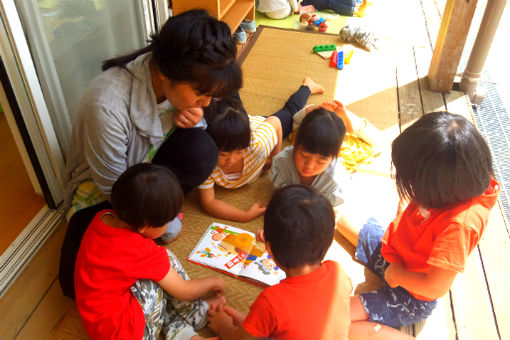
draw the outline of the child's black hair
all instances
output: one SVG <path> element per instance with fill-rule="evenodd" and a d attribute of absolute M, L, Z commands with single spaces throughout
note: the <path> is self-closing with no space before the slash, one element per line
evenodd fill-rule
<path fill-rule="evenodd" d="M 132 166 L 122 173 L 112 187 L 111 202 L 113 209 L 118 217 L 123 221 L 135 229 L 146 226 L 153 227 L 158 227 L 162 226 L 175 218 L 181 209 L 183 198 L 182 190 L 179 182 L 174 174 L 167 168 L 162 166 L 149 163 L 141 163 Z"/>
<path fill-rule="evenodd" d="M 193 83 L 199 93 L 221 98 L 228 95 L 242 87 L 242 74 L 239 64 L 235 61 L 237 48 L 228 25 L 212 17 L 204 10 L 197 9 L 188 11 L 169 18 L 158 33 L 152 35 L 149 45 L 130 54 L 103 61 L 102 71 L 112 67 L 121 67 L 126 68 L 126 64 L 140 55 L 152 51 L 152 58 L 159 71 L 172 81 L 176 82 Z"/>
<path fill-rule="evenodd" d="M 264 216 L 264 239 L 269 242 L 272 253 L 277 263 L 285 269 L 298 268 L 307 265 L 313 265 L 321 263 L 328 249 L 332 243 L 335 225 L 335 218 L 333 208 L 328 200 L 312 187 L 303 185 L 291 185 L 279 189 L 275 192 L 268 206 Z"/>
<path fill-rule="evenodd" d="M 219 151 L 228 152 L 247 148 L 250 144 L 251 134 L 249 118 L 239 98 L 228 97 L 210 102 L 210 106 L 204 109 L 204 115 L 208 124 L 207 131 L 214 141 Z"/>
<path fill-rule="evenodd" d="M 473 124 L 462 116 L 443 111 L 429 113 L 423 116 L 399 135 L 392 143 L 392 161 L 395 168 L 395 181 L 400 196 L 417 202 L 426 208 L 442 208 L 478 196 L 487 190 L 494 175 L 490 150 L 484 139 Z"/>
<path fill-rule="evenodd" d="M 306 115 L 301 124 L 297 132 L 294 144 L 295 147 L 301 147 L 308 152 L 321 155 L 325 157 L 337 157 L 346 132 L 346 128 L 344 122 L 334 113 L 323 108 L 317 108 Z"/>

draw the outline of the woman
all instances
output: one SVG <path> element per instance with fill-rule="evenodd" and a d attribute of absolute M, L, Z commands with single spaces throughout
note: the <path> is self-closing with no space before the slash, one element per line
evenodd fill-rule
<path fill-rule="evenodd" d="M 204 10 L 192 10 L 168 19 L 158 34 L 153 35 L 149 45 L 128 55 L 108 60 L 103 63 L 103 73 L 93 80 L 83 95 L 76 117 L 64 177 L 66 189 L 65 203 L 68 213 L 69 225 L 61 253 L 59 279 L 65 295 L 74 297 L 73 277 L 75 260 L 83 234 L 96 213 L 110 206 L 108 201 L 113 183 L 125 169 L 137 163 L 151 161 L 168 167 L 175 173 L 185 193 L 202 183 L 210 174 L 217 162 L 218 153 L 214 142 L 202 128 L 202 107 L 207 107 L 213 97 L 221 98 L 238 90 L 242 84 L 241 70 L 235 60 L 236 46 L 227 25 L 211 17 Z M 180 221 L 169 224 L 165 241 L 169 241 L 180 232 Z"/>

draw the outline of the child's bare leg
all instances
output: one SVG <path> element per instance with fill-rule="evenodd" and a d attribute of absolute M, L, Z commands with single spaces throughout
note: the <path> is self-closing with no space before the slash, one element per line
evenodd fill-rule
<path fill-rule="evenodd" d="M 370 321 L 368 321 L 369 316 L 363 306 L 359 295 L 355 295 L 350 298 L 350 310 L 351 324 L 349 328 L 349 340 L 362 339 L 386 339 L 405 340 L 414 339 L 414 338 L 389 326 Z"/>
<path fill-rule="evenodd" d="M 311 94 L 319 94 L 324 93 L 325 90 L 323 86 L 317 83 L 310 78 L 309 77 L 305 77 L 302 84 L 310 89 Z"/>
<path fill-rule="evenodd" d="M 355 340 L 359 339 L 362 340 L 371 339 L 402 340 L 411 340 L 415 338 L 398 330 L 386 325 L 380 324 L 375 322 L 365 321 L 356 321 L 351 323 L 349 330 L 349 340 Z"/>
<path fill-rule="evenodd" d="M 336 224 L 336 229 L 355 247 L 357 246 L 358 240 L 359 230 L 360 232 L 361 228 L 354 225 L 351 218 L 350 218 L 345 214 L 343 214 L 338 220 Z"/>

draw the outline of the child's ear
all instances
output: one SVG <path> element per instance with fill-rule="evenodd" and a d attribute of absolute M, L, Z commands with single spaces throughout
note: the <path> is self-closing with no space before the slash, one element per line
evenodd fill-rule
<path fill-rule="evenodd" d="M 137 228 L 137 232 L 140 234 L 145 236 L 145 234 L 147 230 L 148 226 L 145 226 Z"/>

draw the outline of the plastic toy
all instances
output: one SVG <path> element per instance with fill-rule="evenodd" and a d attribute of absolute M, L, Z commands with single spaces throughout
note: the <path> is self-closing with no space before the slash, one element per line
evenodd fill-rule
<path fill-rule="evenodd" d="M 336 45 L 334 44 L 330 44 L 328 45 L 318 45 L 314 46 L 313 51 L 322 57 L 322 58 L 329 59 L 333 53 L 336 49 Z"/>
<path fill-rule="evenodd" d="M 318 28 L 319 32 L 327 32 L 327 28 L 328 28 L 327 24 L 324 22 L 323 22 L 319 24 Z"/>
<path fill-rule="evenodd" d="M 335 50 L 331 56 L 330 61 L 330 62 L 329 66 L 332 67 L 336 68 L 337 66 L 337 58 L 338 58 L 337 54 L 338 54 L 336 50 Z"/>
<path fill-rule="evenodd" d="M 351 49 L 347 51 L 344 54 L 344 62 L 345 64 L 349 64 L 354 51 Z"/>
<path fill-rule="evenodd" d="M 313 47 L 313 51 L 317 53 L 317 52 L 332 51 L 336 50 L 336 45 L 334 44 L 330 44 L 326 45 L 317 45 Z"/>
<path fill-rule="evenodd" d="M 344 55 L 343 51 L 339 51 L 337 54 L 337 69 L 341 70 L 343 69 L 344 61 Z"/>

